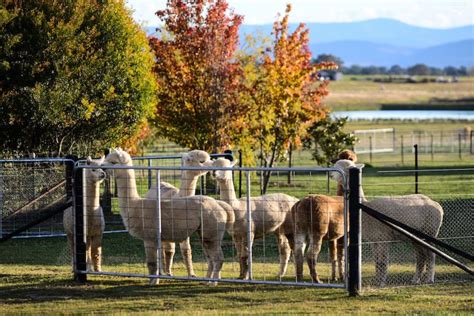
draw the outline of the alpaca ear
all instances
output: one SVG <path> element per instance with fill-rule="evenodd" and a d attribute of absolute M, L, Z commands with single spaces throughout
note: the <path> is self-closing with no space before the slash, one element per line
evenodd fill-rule
<path fill-rule="evenodd" d="M 98 162 L 98 165 L 102 165 L 103 164 L 105 160 L 105 156 L 104 155 L 102 156 L 101 157 Z"/>
<path fill-rule="evenodd" d="M 365 167 L 365 164 L 356 164 L 355 166 L 359 169 L 361 169 Z"/>
<path fill-rule="evenodd" d="M 92 163 L 92 159 L 91 156 L 88 156 L 86 160 L 86 164 L 89 165 Z"/>
<path fill-rule="evenodd" d="M 232 161 L 230 165 L 230 167 L 235 167 L 233 166 L 237 165 L 238 161 L 239 163 L 238 159 L 233 161 Z"/>

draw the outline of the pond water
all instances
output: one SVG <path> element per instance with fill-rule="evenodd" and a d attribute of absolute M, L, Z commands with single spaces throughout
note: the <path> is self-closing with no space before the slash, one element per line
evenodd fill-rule
<path fill-rule="evenodd" d="M 369 120 L 384 119 L 391 120 L 389 119 L 402 120 L 463 120 L 474 121 L 474 111 L 444 110 L 368 110 L 366 111 L 338 111 L 332 112 L 332 117 L 348 117 L 349 120 Z"/>

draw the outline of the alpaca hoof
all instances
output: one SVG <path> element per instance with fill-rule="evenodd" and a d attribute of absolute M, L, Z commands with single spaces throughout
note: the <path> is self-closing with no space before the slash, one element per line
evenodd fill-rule
<path fill-rule="evenodd" d="M 159 283 L 159 279 L 157 278 L 152 278 L 151 280 L 150 278 L 149 285 L 158 285 Z"/>
<path fill-rule="evenodd" d="M 190 274 L 189 276 L 188 274 L 188 278 L 196 278 L 198 277 L 194 274 Z"/>

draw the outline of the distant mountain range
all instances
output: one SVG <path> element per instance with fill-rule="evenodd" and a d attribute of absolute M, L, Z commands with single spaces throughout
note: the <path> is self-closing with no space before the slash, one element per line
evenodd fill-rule
<path fill-rule="evenodd" d="M 376 19 L 359 22 L 341 23 L 306 23 L 310 31 L 310 48 L 314 57 L 322 53 L 335 55 L 341 58 L 347 67 L 354 64 L 363 66 L 374 65 L 387 67 L 397 64 L 403 67 L 421 63 L 436 67 L 455 66 L 474 66 L 474 25 L 447 29 L 436 29 L 414 26 L 390 19 Z M 272 29 L 272 25 L 242 25 L 240 29 L 241 43 L 246 34 L 260 34 L 264 36 L 270 36 Z M 290 24 L 290 29 L 296 28 L 297 24 Z M 155 28 L 149 28 L 150 34 Z"/>

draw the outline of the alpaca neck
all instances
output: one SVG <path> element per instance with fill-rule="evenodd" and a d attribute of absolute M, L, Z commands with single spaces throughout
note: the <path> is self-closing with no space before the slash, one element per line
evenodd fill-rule
<path fill-rule="evenodd" d="M 85 196 L 87 197 L 85 202 L 86 208 L 87 213 L 90 214 L 98 212 L 100 209 L 100 187 L 99 182 L 91 181 L 86 181 L 86 189 Z"/>
<path fill-rule="evenodd" d="M 178 196 L 185 197 L 194 196 L 199 176 L 190 176 L 188 172 L 184 171 L 183 171 L 182 175 L 180 188 L 178 194 Z"/>
<path fill-rule="evenodd" d="M 133 169 L 116 169 L 115 171 L 116 177 L 118 198 L 119 206 L 122 211 L 128 210 L 128 205 L 129 201 L 134 200 L 140 199 L 140 197 L 137 190 L 135 177 L 135 173 Z"/>
<path fill-rule="evenodd" d="M 229 203 L 230 205 L 234 205 L 237 201 L 233 180 L 231 179 L 226 179 L 224 180 L 219 180 L 220 192 L 220 199 L 225 202 Z"/>
<path fill-rule="evenodd" d="M 368 200 L 366 200 L 364 192 L 362 187 L 360 184 L 359 191 L 359 196 L 362 202 L 366 202 Z M 337 190 L 337 196 L 342 196 L 344 195 L 344 191 L 343 187 L 341 183 L 338 183 Z"/>

